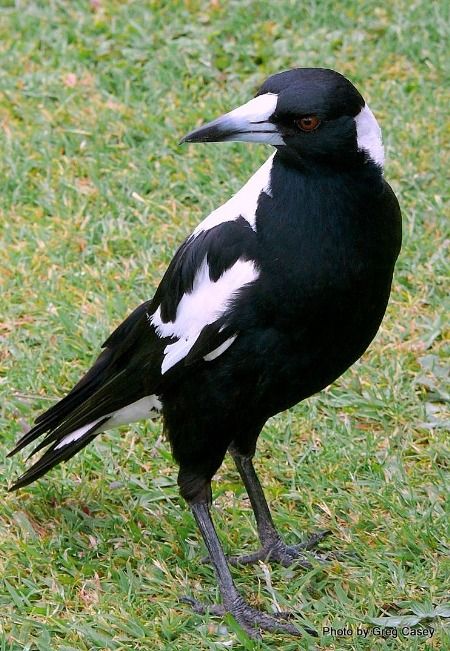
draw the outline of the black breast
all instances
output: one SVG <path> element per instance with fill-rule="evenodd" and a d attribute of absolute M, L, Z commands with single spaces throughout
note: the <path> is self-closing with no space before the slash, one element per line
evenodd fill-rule
<path fill-rule="evenodd" d="M 320 390 L 340 376 L 365 350 L 377 332 L 385 311 L 390 291 L 394 265 L 399 252 L 401 238 L 400 211 L 395 196 L 376 166 L 367 166 L 355 172 L 342 175 L 299 171 L 285 166 L 283 162 L 275 157 L 270 195 L 262 195 L 257 212 L 258 259 L 261 269 L 261 275 L 249 304 L 257 307 L 260 330 L 240 343 L 244 349 L 262 347 L 267 352 L 263 357 L 260 380 L 262 394 L 266 393 L 261 384 L 267 383 L 267 394 L 264 399 L 275 401 L 271 411 L 279 411 Z M 274 397 L 273 386 L 279 387 Z"/>

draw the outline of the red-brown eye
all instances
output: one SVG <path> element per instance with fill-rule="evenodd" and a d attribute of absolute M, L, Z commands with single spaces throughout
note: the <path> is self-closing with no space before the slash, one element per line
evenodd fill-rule
<path fill-rule="evenodd" d="M 303 131 L 309 132 L 314 130 L 320 125 L 321 121 L 317 116 L 312 115 L 310 116 L 305 116 L 299 119 L 295 120 L 296 126 Z"/>

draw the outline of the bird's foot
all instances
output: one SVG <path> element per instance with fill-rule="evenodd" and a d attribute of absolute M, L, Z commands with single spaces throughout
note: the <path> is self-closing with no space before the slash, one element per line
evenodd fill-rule
<path fill-rule="evenodd" d="M 228 557 L 228 561 L 231 565 L 235 566 L 255 563 L 260 561 L 275 562 L 287 567 L 293 564 L 297 564 L 307 569 L 312 567 L 311 560 L 315 560 L 319 562 L 325 562 L 329 560 L 339 558 L 339 554 L 310 552 L 311 550 L 327 536 L 331 533 L 328 529 L 327 531 L 318 532 L 313 534 L 301 543 L 294 545 L 288 545 L 278 536 L 271 538 L 257 551 L 247 555 Z"/>
<path fill-rule="evenodd" d="M 263 630 L 271 632 L 285 633 L 296 636 L 301 636 L 301 631 L 291 623 L 287 621 L 293 617 L 292 613 L 285 612 L 281 612 L 271 615 L 263 612 L 249 605 L 244 599 L 240 597 L 231 601 L 227 607 L 222 605 L 211 605 L 205 604 L 190 597 L 182 597 L 181 601 L 187 604 L 197 613 L 203 615 L 208 614 L 222 617 L 230 613 L 251 639 L 260 640 L 261 636 L 258 630 Z M 315 630 L 305 626 L 304 630 L 309 634 L 316 637 L 317 633 Z"/>

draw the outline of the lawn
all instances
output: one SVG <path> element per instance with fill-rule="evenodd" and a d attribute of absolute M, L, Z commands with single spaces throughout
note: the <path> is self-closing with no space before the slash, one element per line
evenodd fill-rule
<path fill-rule="evenodd" d="M 1 338 L 1 362 L 0 651 L 280 649 L 284 650 L 450 649 L 450 576 L 448 400 L 445 303 L 448 285 L 448 218 L 445 214 L 448 133 L 444 119 L 450 97 L 445 79 L 448 56 L 444 3 L 402 0 L 383 5 L 375 0 L 301 2 L 44 0 L 40 2 L 2 0 L 0 10 Z M 6 453 L 39 412 L 69 389 L 93 360 L 107 334 L 140 302 L 151 296 L 176 247 L 204 215 L 234 193 L 268 155 L 267 147 L 238 144 L 179 147 L 177 143 L 187 131 L 250 98 L 267 75 L 294 66 L 330 66 L 349 76 L 361 90 L 382 124 L 387 152 L 386 175 L 399 197 L 404 216 L 404 240 L 388 312 L 377 338 L 362 359 L 329 389 L 269 421 L 261 438 L 256 462 L 277 522 L 291 543 L 307 532 L 331 528 L 332 534 L 321 547 L 352 552 L 354 556 L 306 571 L 266 565 L 232 571 L 239 587 L 254 605 L 270 610 L 278 607 L 298 612 L 321 633 L 318 641 L 267 635 L 260 645 L 248 640 L 232 621 L 194 615 L 178 598 L 187 593 L 212 601 L 218 597 L 212 569 L 201 563 L 204 549 L 190 513 L 176 491 L 176 471 L 159 422 L 144 423 L 104 435 L 77 457 L 18 494 L 6 494 L 7 485 L 24 468 L 21 458 L 6 459 Z M 227 459 L 214 484 L 214 518 L 227 551 L 251 550 L 257 536 L 250 506 L 232 463 Z M 408 637 L 357 636 L 356 627 L 370 629 L 372 618 L 416 615 L 421 625 L 436 629 L 431 640 Z M 354 635 L 338 638 L 321 632 L 324 627 L 353 627 Z"/>

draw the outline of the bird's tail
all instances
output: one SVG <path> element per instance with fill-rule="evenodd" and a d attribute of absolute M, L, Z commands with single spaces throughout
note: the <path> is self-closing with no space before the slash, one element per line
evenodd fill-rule
<path fill-rule="evenodd" d="M 60 462 L 68 460 L 95 438 L 102 431 L 149 417 L 160 409 L 161 404 L 157 395 L 145 395 L 145 389 L 138 383 L 132 381 L 129 372 L 123 370 L 107 379 L 99 382 L 97 373 L 92 379 L 88 377 L 81 385 L 77 385 L 67 396 L 36 419 L 35 424 L 18 442 L 16 446 L 8 456 L 12 456 L 24 447 L 46 434 L 29 456 L 33 456 L 37 452 L 46 447 L 46 451 L 13 485 L 9 490 L 15 490 L 29 484 L 43 475 Z"/>
<path fill-rule="evenodd" d="M 95 438 L 103 429 L 110 417 L 106 416 L 77 429 L 62 437 L 58 436 L 51 445 L 39 459 L 23 474 L 18 479 L 8 490 L 11 491 L 21 488 L 31 483 L 43 475 L 60 462 L 68 460 Z M 28 441 L 34 440 L 43 433 L 40 425 L 38 423 L 25 435 L 30 437 Z M 49 439 L 54 435 L 54 431 L 50 431 L 46 438 L 32 451 L 28 458 L 32 456 L 46 445 Z M 8 456 L 13 456 L 22 446 L 28 444 L 20 441 L 18 445 Z"/>
<path fill-rule="evenodd" d="M 147 418 L 162 407 L 159 399 L 152 389 L 157 387 L 157 373 L 151 369 L 159 369 L 162 349 L 149 345 L 151 334 L 148 324 L 147 311 L 149 302 L 139 306 L 113 333 L 103 345 L 104 349 L 91 368 L 65 397 L 37 418 L 33 427 L 18 442 L 9 457 L 44 435 L 30 456 L 46 447 L 45 453 L 12 485 L 11 491 L 27 485 L 40 477 L 57 464 L 72 457 L 104 430 Z"/>

